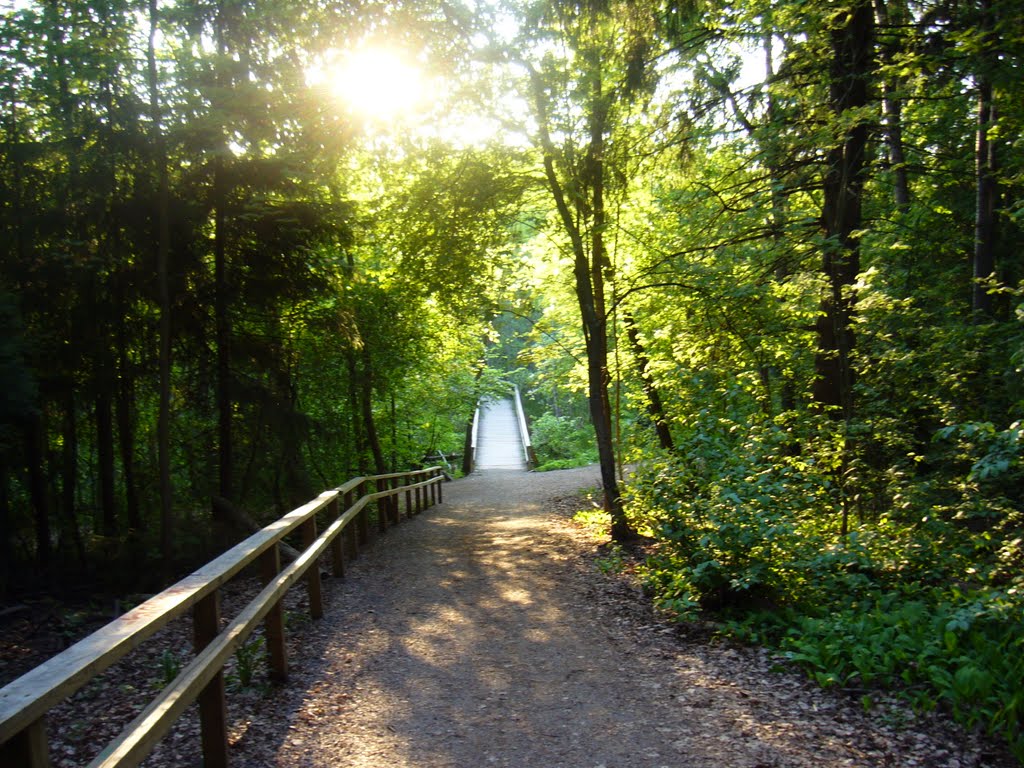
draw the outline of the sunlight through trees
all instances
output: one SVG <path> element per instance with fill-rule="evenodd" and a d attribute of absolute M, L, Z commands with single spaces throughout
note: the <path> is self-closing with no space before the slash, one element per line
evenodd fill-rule
<path fill-rule="evenodd" d="M 727 7 L 632 0 L 342 4 L 223 0 L 21 0 L 4 6 L 0 36 L 0 208 L 5 234 L 0 261 L 0 530 L 0 587 L 9 596 L 39 588 L 147 589 L 216 550 L 210 503 L 218 495 L 265 518 L 354 473 L 408 468 L 434 452 L 459 453 L 479 394 L 519 383 L 551 467 L 597 459 L 614 538 L 651 537 L 659 543 L 643 574 L 659 606 L 679 617 L 713 616 L 736 634 L 780 645 L 827 684 L 900 686 L 1004 737 L 1023 755 L 1021 694 L 1001 682 L 1022 677 L 1022 509 L 1024 84 L 1020 0 L 945 5 L 891 0 L 837 4 L 747 1 Z M 848 645 L 870 643 L 906 605 L 896 634 L 917 644 L 875 649 L 876 667 Z"/>

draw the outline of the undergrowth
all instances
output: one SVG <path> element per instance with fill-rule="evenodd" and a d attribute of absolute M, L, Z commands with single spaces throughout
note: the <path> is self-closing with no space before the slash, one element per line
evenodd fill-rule
<path fill-rule="evenodd" d="M 556 416 L 548 413 L 534 420 L 531 426 L 531 440 L 538 459 L 537 471 L 544 471 L 575 468 L 597 462 L 597 451 L 593 444 L 592 428 L 582 420 Z"/>
<path fill-rule="evenodd" d="M 932 461 L 942 461 L 943 451 L 959 451 L 958 465 L 967 470 L 955 482 L 938 476 L 908 478 L 900 468 L 879 470 L 830 462 L 827 423 L 814 440 L 803 438 L 800 451 L 793 450 L 793 432 L 773 425 L 716 425 L 695 429 L 687 451 L 639 467 L 627 505 L 634 524 L 659 540 L 657 551 L 642 568 L 642 577 L 659 606 L 683 620 L 711 617 L 731 636 L 777 649 L 821 685 L 861 693 L 866 706 L 875 688 L 894 690 L 920 710 L 946 709 L 963 725 L 1006 740 L 1017 759 L 1024 761 L 1024 580 L 1024 524 L 1008 489 L 1019 481 L 1022 469 L 1017 437 L 978 427 L 940 432 Z M 984 432 L 990 439 L 963 462 L 964 442 L 943 446 L 949 438 L 975 438 Z"/>

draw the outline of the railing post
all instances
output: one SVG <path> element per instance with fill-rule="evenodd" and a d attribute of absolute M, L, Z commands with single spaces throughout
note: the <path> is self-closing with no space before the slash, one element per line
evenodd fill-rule
<path fill-rule="evenodd" d="M 346 538 L 346 542 L 348 547 L 350 560 L 355 559 L 358 555 L 359 542 L 358 539 L 358 519 L 350 521 L 349 525 L 344 529 L 343 533 Z M 351 490 L 344 494 L 343 505 L 346 513 L 352 506 L 354 496 Z"/>
<path fill-rule="evenodd" d="M 399 495 L 396 493 L 389 497 L 393 525 L 397 525 L 401 520 L 399 504 L 400 500 Z M 397 491 L 400 484 L 400 478 L 395 477 L 388 480 L 388 486 L 391 491 Z"/>
<path fill-rule="evenodd" d="M 411 518 L 413 516 L 414 512 L 412 504 L 412 492 L 409 488 L 409 485 L 414 481 L 413 477 L 407 475 L 403 477 L 403 484 L 406 489 L 404 493 L 405 501 L 405 508 L 406 516 Z"/>
<path fill-rule="evenodd" d="M 437 476 L 442 478 L 437 484 L 437 499 L 438 503 L 443 503 L 443 473 L 440 469 Z"/>
<path fill-rule="evenodd" d="M 430 487 L 430 507 L 437 503 L 437 483 L 431 482 Z M 429 477 L 432 481 L 437 475 L 436 470 L 431 470 Z"/>
<path fill-rule="evenodd" d="M 306 573 L 307 590 L 311 617 L 319 620 L 323 615 L 322 588 L 320 571 L 318 562 L 313 562 Z M 316 515 L 311 515 L 308 520 L 301 525 L 303 549 L 307 549 L 313 545 L 317 538 Z"/>
<path fill-rule="evenodd" d="M 359 545 L 364 547 L 368 544 L 369 538 L 369 511 L 365 504 L 359 515 L 358 527 L 359 533 Z M 360 499 L 367 494 L 366 480 L 358 485 L 358 495 Z"/>
<path fill-rule="evenodd" d="M 27 768 L 50 768 L 48 744 L 45 717 L 40 717 L 22 730 L 8 741 L 0 746 L 0 765 L 7 766 L 17 766 Z"/>
<path fill-rule="evenodd" d="M 342 534 L 340 533 L 331 541 L 332 569 L 333 575 L 338 578 L 343 578 L 345 574 Z M 337 497 L 327 504 L 327 517 L 331 525 L 339 516 L 339 506 Z"/>
<path fill-rule="evenodd" d="M 270 679 L 278 683 L 282 683 L 288 678 L 288 665 L 285 641 L 283 607 L 279 600 L 269 611 L 264 621 L 265 637 L 267 647 Z M 260 557 L 261 576 L 264 586 L 273 580 L 280 571 L 279 545 L 275 544 Z"/>
<path fill-rule="evenodd" d="M 389 517 L 389 523 L 393 526 L 398 524 L 399 520 L 396 504 L 396 497 L 392 495 L 387 497 L 387 505 Z M 389 491 L 393 491 L 395 486 L 395 478 L 388 478 L 385 482 L 386 489 Z"/>
<path fill-rule="evenodd" d="M 378 519 L 378 528 L 381 533 L 387 532 L 388 524 L 388 510 L 389 506 L 387 497 L 381 497 L 377 499 Z M 387 488 L 386 481 L 378 478 L 374 480 L 374 487 L 376 492 L 381 492 Z"/>
<path fill-rule="evenodd" d="M 224 674 L 221 668 L 198 696 L 200 715 L 202 752 L 204 768 L 227 768 L 228 761 L 227 719 Z M 220 634 L 220 598 L 219 591 L 215 591 L 195 604 L 194 610 L 194 646 L 197 654 Z"/>

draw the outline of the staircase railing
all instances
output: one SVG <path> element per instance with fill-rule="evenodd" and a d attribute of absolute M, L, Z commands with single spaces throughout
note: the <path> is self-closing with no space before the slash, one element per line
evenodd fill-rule
<path fill-rule="evenodd" d="M 520 436 L 528 469 L 534 469 L 537 465 L 537 461 L 530 437 L 528 424 L 522 404 L 519 387 L 515 384 L 514 389 L 514 401 Z"/>
<path fill-rule="evenodd" d="M 329 551 L 335 576 L 344 574 L 343 543 L 347 542 L 350 559 L 368 540 L 368 506 L 376 501 L 380 530 L 400 521 L 400 499 L 404 494 L 407 517 L 441 501 L 443 476 L 440 466 L 416 471 L 355 478 L 298 508 L 238 544 L 187 577 L 0 689 L 0 765 L 15 768 L 43 768 L 50 765 L 46 713 L 189 609 L 193 611 L 196 656 L 88 766 L 92 768 L 139 765 L 191 703 L 199 701 L 204 768 L 223 768 L 228 765 L 227 722 L 224 665 L 262 620 L 264 624 L 271 678 L 282 682 L 288 675 L 282 598 L 297 581 L 305 577 L 311 616 L 316 620 L 324 614 L 318 560 Z M 258 565 L 265 587 L 221 630 L 219 589 L 249 565 Z M 302 552 L 293 562 L 281 568 L 279 546 L 285 536 L 298 529 L 302 539 Z M 317 514 L 325 513 L 328 524 L 323 533 L 317 534 Z"/>
<path fill-rule="evenodd" d="M 479 404 L 474 412 L 471 429 L 470 450 L 471 459 L 467 466 L 470 471 L 474 471 L 476 464 L 478 443 L 480 414 Z"/>

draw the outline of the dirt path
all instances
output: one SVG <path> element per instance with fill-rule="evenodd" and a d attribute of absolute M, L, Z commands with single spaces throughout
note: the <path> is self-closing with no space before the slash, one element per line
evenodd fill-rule
<path fill-rule="evenodd" d="M 935 722 L 899 729 L 864 715 L 857 701 L 809 688 L 798 675 L 773 673 L 766 654 L 705 644 L 681 644 L 673 629 L 655 620 L 623 580 L 604 576 L 593 566 L 593 542 L 553 510 L 552 500 L 598 484 L 595 469 L 538 474 L 494 471 L 445 485 L 445 503 L 398 527 L 350 567 L 347 579 L 332 586 L 327 618 L 303 630 L 306 657 L 295 660 L 291 685 L 267 698 L 233 739 L 237 766 L 461 767 L 496 766 L 617 768 L 811 766 L 962 766 L 997 765 L 969 740 Z"/>

